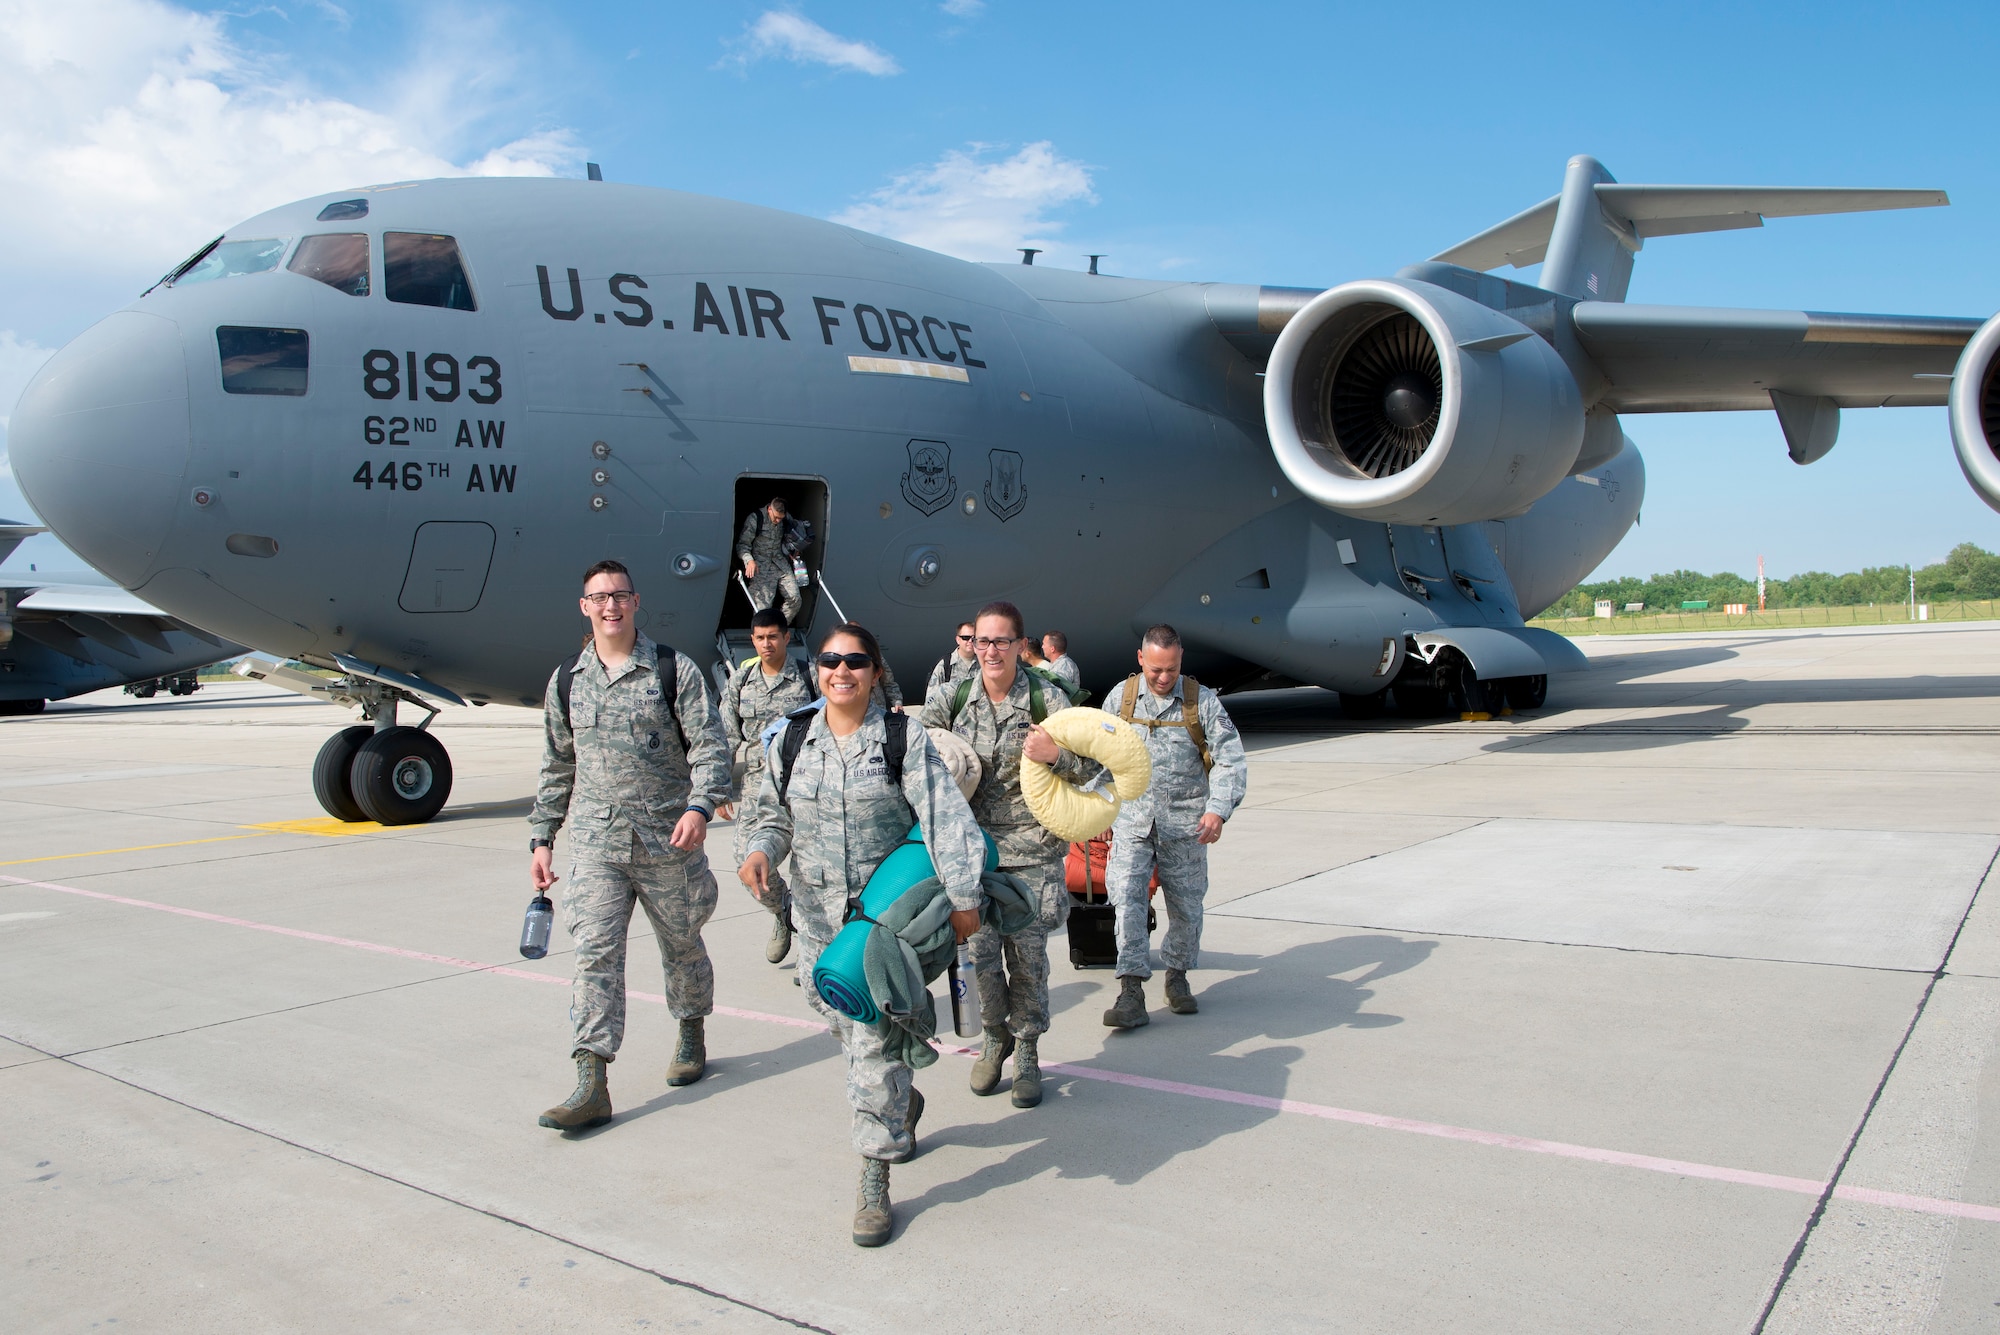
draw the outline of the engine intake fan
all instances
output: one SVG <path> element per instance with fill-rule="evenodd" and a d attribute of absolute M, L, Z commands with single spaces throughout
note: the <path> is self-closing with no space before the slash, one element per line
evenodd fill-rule
<path fill-rule="evenodd" d="M 1265 382 L 1266 419 L 1276 458 L 1293 484 L 1324 506 L 1365 519 L 1408 524 L 1453 524 L 1518 515 L 1571 471 L 1583 440 L 1584 418 L 1576 382 L 1553 348 L 1523 324 L 1447 290 L 1421 281 L 1372 280 L 1341 285 L 1315 297 L 1288 323 L 1272 351 Z"/>
<path fill-rule="evenodd" d="M 1963 472 L 1973 489 L 1988 506 L 2000 512 L 2000 314 L 1987 321 L 1965 347 L 1955 368 L 1949 395 L 1948 413 L 1953 445 Z"/>

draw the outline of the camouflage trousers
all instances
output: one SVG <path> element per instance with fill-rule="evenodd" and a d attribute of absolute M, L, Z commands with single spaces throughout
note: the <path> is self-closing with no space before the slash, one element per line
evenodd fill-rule
<path fill-rule="evenodd" d="M 718 905 L 718 885 L 703 852 L 651 855 L 635 842 L 630 863 L 578 860 L 572 863 L 563 902 L 566 929 L 575 943 L 575 966 L 571 1015 L 575 1038 L 572 1047 L 612 1059 L 621 1045 L 626 1013 L 626 964 L 628 933 L 635 904 L 644 910 L 660 946 L 668 1007 L 676 1020 L 705 1016 L 713 1010 L 713 969 L 700 933 Z"/>
<path fill-rule="evenodd" d="M 1005 1026 L 1015 1038 L 1035 1037 L 1047 1031 L 1050 1021 L 1048 937 L 1066 923 L 1069 905 L 1062 858 L 1047 863 L 1002 869 L 1019 877 L 1038 892 L 1042 911 L 1035 923 L 1012 936 L 1000 936 L 992 926 L 983 926 L 969 940 L 984 1027 L 999 1028 L 999 1017 L 1005 1017 Z"/>
<path fill-rule="evenodd" d="M 892 1160 L 908 1155 L 914 1145 L 908 1123 L 913 1072 L 906 1063 L 891 1058 L 884 1053 L 881 1033 L 872 1025 L 858 1024 L 828 1005 L 813 986 L 812 972 L 818 958 L 829 942 L 801 931 L 798 969 L 808 1002 L 827 1021 L 842 1046 L 846 1061 L 847 1095 L 852 1112 L 852 1143 L 863 1157 Z"/>
<path fill-rule="evenodd" d="M 761 764 L 747 770 L 741 791 L 747 796 L 737 803 L 737 812 L 734 823 L 734 865 L 740 868 L 748 853 L 748 803 L 753 800 L 761 785 L 764 771 Z M 789 918 L 791 910 L 791 893 L 778 865 L 772 865 L 769 873 L 770 899 L 757 902 L 775 916 Z"/>
<path fill-rule="evenodd" d="M 767 569 L 760 560 L 758 576 L 747 580 L 749 598 L 754 612 L 771 607 L 776 602 L 789 625 L 795 621 L 801 605 L 801 596 L 794 576 L 787 563 L 782 574 Z"/>
<path fill-rule="evenodd" d="M 1190 834 L 1179 836 L 1162 833 L 1157 826 L 1143 834 L 1116 833 L 1106 865 L 1106 889 L 1115 909 L 1118 950 L 1116 976 L 1150 978 L 1147 889 L 1153 869 L 1157 865 L 1168 924 L 1159 950 L 1163 968 L 1189 970 L 1197 964 L 1208 876 L 1207 849 Z"/>

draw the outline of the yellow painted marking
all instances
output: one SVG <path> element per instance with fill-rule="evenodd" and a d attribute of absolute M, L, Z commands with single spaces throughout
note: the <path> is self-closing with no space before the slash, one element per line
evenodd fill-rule
<path fill-rule="evenodd" d="M 242 827 L 265 832 L 303 834 L 330 837 L 376 832 L 388 828 L 373 821 L 343 822 L 332 816 L 312 819 L 275 822 Z"/>
<path fill-rule="evenodd" d="M 894 358 L 855 356 L 850 355 L 847 360 L 852 373 L 895 375 L 940 379 L 969 384 L 969 374 L 963 367 Z"/>
<path fill-rule="evenodd" d="M 259 837 L 259 834 L 240 834 L 231 836 L 220 836 L 200 839 L 55 855 L 0 862 L 0 866 L 13 866 L 57 860 L 63 860 L 169 848 L 245 839 Z"/>

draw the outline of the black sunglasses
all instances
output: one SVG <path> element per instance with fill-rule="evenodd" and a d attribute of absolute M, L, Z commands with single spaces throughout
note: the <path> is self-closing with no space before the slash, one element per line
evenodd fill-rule
<path fill-rule="evenodd" d="M 817 664 L 821 669 L 834 670 L 844 665 L 852 671 L 859 671 L 873 667 L 873 659 L 865 653 L 846 653 L 822 652 L 817 659 Z"/>

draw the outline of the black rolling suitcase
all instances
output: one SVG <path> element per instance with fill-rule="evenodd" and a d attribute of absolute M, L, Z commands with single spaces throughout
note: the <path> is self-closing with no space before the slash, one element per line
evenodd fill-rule
<path fill-rule="evenodd" d="M 1071 844 L 1065 863 L 1066 883 L 1070 897 L 1068 921 L 1069 955 L 1073 967 L 1078 969 L 1115 966 L 1118 951 L 1115 926 L 1115 908 L 1109 901 L 1104 875 L 1110 840 L 1108 833 L 1103 839 Z M 1156 927 L 1156 917 L 1149 897 L 1157 885 L 1157 873 L 1148 894 L 1147 927 L 1149 935 Z"/>

